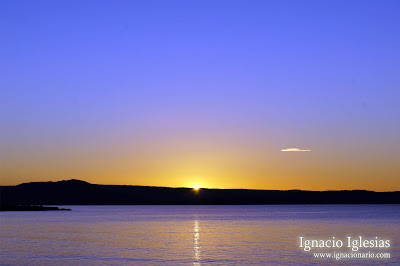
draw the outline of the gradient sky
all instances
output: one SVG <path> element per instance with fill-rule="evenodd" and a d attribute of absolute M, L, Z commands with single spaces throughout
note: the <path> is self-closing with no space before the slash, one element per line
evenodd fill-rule
<path fill-rule="evenodd" d="M 244 1 L 171 1 L 9 1 L 1 0 L 0 6 L 0 185 L 10 185 L 33 181 L 52 181 L 74 178 L 94 183 L 188 187 L 196 185 L 219 188 L 298 189 L 320 190 L 341 189 L 400 190 L 400 1 Z M 281 152 L 290 148 L 312 150 L 307 152 Z"/>

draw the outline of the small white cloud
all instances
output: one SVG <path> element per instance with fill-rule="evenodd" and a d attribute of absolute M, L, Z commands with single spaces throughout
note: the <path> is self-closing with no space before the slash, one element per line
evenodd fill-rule
<path fill-rule="evenodd" d="M 287 149 L 283 149 L 280 151 L 285 152 L 309 152 L 312 150 L 303 149 L 293 148 L 289 148 Z"/>

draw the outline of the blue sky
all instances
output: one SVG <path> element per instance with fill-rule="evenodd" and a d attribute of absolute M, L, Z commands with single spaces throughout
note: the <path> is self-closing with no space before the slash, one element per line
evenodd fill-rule
<path fill-rule="evenodd" d="M 400 173 L 396 160 L 400 155 L 400 74 L 400 1 L 2 1 L 0 11 L 1 52 L 0 77 L 0 155 L 1 163 L 0 174 L 7 184 L 23 181 L 81 177 L 111 183 L 114 179 L 105 177 L 117 175 L 121 183 L 170 185 L 174 174 L 167 171 L 151 172 L 150 168 L 164 169 L 160 165 L 169 157 L 176 157 L 177 165 L 185 158 L 202 154 L 199 158 L 187 163 L 195 173 L 211 167 L 203 159 L 221 153 L 213 164 L 223 161 L 227 169 L 237 162 L 228 158 L 233 154 L 238 154 L 238 161 L 250 161 L 252 166 L 244 167 L 239 172 L 257 169 L 257 177 L 247 187 L 282 188 L 270 175 L 285 179 L 284 187 L 297 188 L 299 179 L 329 172 L 332 168 L 344 170 L 337 172 L 346 180 L 354 180 L 349 187 L 354 188 L 366 174 L 368 180 L 375 180 L 368 165 L 376 162 L 375 169 L 388 168 L 386 186 L 376 185 L 380 189 L 400 188 L 395 179 Z M 207 170 L 208 179 L 218 180 L 213 186 L 229 187 L 244 186 L 243 174 L 231 179 L 219 177 L 223 171 Z M 288 161 L 279 150 L 294 147 L 312 150 L 308 160 Z M 305 165 L 281 176 L 284 165 L 300 163 Z M 265 171 L 268 160 L 275 162 Z M 103 164 L 104 171 L 92 169 Z M 115 174 L 120 169 L 126 169 L 125 174 Z M 148 157 L 142 154 L 150 150 L 153 155 Z M 45 169 L 54 164 L 54 170 Z M 333 181 L 323 188 L 332 187 Z M 314 182 L 306 178 L 305 184 Z M 165 175 L 165 179 L 154 176 Z"/>

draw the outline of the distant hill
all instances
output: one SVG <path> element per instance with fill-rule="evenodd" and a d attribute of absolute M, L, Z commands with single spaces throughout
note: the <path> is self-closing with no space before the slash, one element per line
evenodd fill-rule
<path fill-rule="evenodd" d="M 1 204 L 20 205 L 157 205 L 222 204 L 336 204 L 400 204 L 400 191 L 392 192 L 377 192 L 361 190 L 343 191 L 311 191 L 291 190 L 287 191 L 269 190 L 227 189 L 202 189 L 198 191 L 188 188 L 176 188 L 160 187 L 113 185 L 99 185 L 73 179 L 55 182 L 38 182 L 26 183 L 15 186 L 0 186 L 0 196 Z"/>

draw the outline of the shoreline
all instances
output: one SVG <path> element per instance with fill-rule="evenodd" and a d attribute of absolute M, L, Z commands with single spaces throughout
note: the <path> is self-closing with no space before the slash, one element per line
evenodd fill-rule
<path fill-rule="evenodd" d="M 71 209 L 67 208 L 51 207 L 47 207 L 40 205 L 0 205 L 0 211 L 71 211 Z"/>

